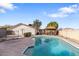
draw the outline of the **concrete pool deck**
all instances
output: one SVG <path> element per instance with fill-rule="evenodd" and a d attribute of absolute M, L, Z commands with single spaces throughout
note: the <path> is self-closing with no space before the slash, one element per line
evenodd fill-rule
<path fill-rule="evenodd" d="M 23 53 L 24 49 L 29 46 L 34 45 L 34 40 L 31 39 L 33 38 L 22 38 L 24 39 L 11 40 L 6 41 L 2 42 L 0 42 L 0 56 L 24 56 Z"/>

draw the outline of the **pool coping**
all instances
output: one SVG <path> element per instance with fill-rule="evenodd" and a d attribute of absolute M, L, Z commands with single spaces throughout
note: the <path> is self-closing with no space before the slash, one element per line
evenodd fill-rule
<path fill-rule="evenodd" d="M 70 40 L 70 38 L 66 38 L 59 36 L 58 37 L 66 42 L 79 49 L 79 43 L 73 42 L 75 41 Z"/>

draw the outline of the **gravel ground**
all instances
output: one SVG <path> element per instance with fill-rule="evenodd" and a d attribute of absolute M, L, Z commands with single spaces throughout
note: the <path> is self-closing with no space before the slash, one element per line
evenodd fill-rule
<path fill-rule="evenodd" d="M 24 49 L 26 49 L 26 47 L 33 45 L 34 45 L 34 40 L 31 39 L 33 38 L 24 38 L 22 39 L 12 40 L 1 42 L 0 43 L 0 56 L 24 56 L 23 53 Z"/>

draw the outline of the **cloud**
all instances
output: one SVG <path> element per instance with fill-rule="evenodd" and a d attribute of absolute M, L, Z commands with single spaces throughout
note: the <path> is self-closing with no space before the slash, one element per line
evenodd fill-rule
<path fill-rule="evenodd" d="M 53 13 L 48 15 L 50 17 L 57 18 L 57 17 L 61 18 L 66 17 L 73 13 L 75 13 L 79 11 L 79 4 L 76 4 L 66 7 L 59 8 L 57 11 L 57 13 Z"/>
<path fill-rule="evenodd" d="M 74 13 L 78 11 L 79 9 L 79 8 L 78 4 L 74 4 L 76 5 L 72 5 L 68 7 L 64 7 L 59 9 L 60 12 L 65 13 Z"/>
<path fill-rule="evenodd" d="M 3 9 L 0 9 L 0 13 L 5 13 L 7 12 Z"/>
<path fill-rule="evenodd" d="M 74 13 L 75 11 L 75 9 L 66 7 L 62 8 L 60 8 L 59 11 L 63 13 Z"/>
<path fill-rule="evenodd" d="M 53 14 L 47 15 L 50 17 L 57 18 L 57 17 L 61 18 L 69 16 L 67 14 L 59 13 L 55 13 L 57 14 Z"/>
<path fill-rule="evenodd" d="M 18 7 L 14 6 L 14 4 L 10 3 L 0 3 L 0 13 L 5 13 L 7 9 L 8 10 L 14 10 Z"/>

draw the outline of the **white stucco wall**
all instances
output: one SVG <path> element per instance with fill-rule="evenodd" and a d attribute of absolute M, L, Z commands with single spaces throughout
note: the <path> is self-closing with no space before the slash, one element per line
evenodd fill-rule
<path fill-rule="evenodd" d="M 16 28 L 12 29 L 15 33 L 15 35 L 23 36 L 23 34 L 27 32 L 31 32 L 33 36 L 34 34 L 35 36 L 35 29 L 31 27 L 23 25 L 19 25 L 21 26 L 17 26 Z"/>
<path fill-rule="evenodd" d="M 59 35 L 67 38 L 71 38 L 71 40 L 79 43 L 79 30 L 73 29 L 74 30 L 70 29 L 63 30 L 65 29 L 59 31 Z"/>

